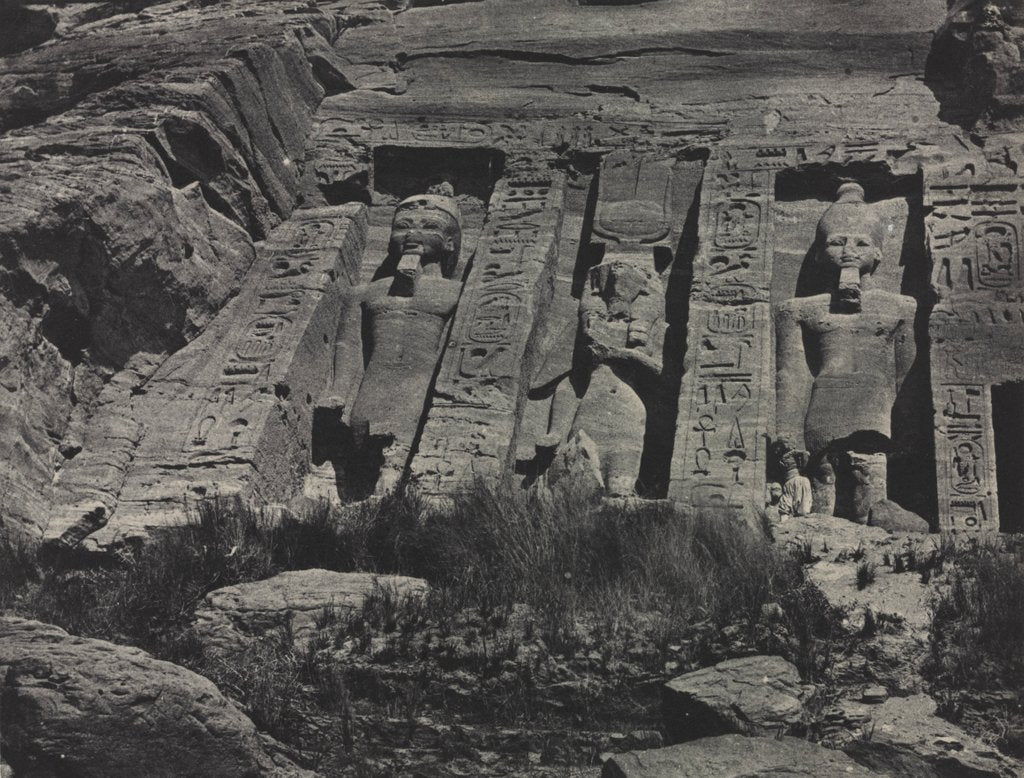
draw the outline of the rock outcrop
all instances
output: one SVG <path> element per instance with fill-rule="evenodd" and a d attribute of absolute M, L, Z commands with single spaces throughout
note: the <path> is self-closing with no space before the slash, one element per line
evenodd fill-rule
<path fill-rule="evenodd" d="M 5 524 L 29 534 L 40 535 L 50 512 L 52 483 L 81 450 L 94 454 L 96 467 L 117 474 L 147 430 L 132 420 L 132 397 L 166 357 L 194 338 L 237 291 L 254 258 L 253 244 L 290 213 L 297 200 L 301 161 L 315 110 L 324 94 L 337 89 L 318 82 L 319 61 L 339 30 L 335 15 L 309 6 L 269 3 L 190 6 L 186 3 L 164 3 L 149 10 L 76 25 L 63 31 L 61 38 L 3 61 L 0 71 L 0 126 L 6 131 L 0 162 L 0 243 L 5 264 L 0 313 L 7 334 L 0 354 L 3 428 Z"/>
<path fill-rule="evenodd" d="M 1020 765 L 1006 758 L 994 747 L 983 743 L 936 715 L 936 704 L 929 696 L 921 694 L 903 698 L 891 698 L 880 705 L 871 707 L 869 728 L 870 736 L 848 744 L 844 750 L 862 764 L 878 771 L 894 775 L 911 774 L 950 776 L 970 776 L 974 778 L 1008 778 L 1019 774 Z"/>
<path fill-rule="evenodd" d="M 795 732 L 804 720 L 804 705 L 814 688 L 803 686 L 796 667 L 778 656 L 753 656 L 724 662 L 679 677 L 668 682 L 663 689 L 663 717 L 670 740 L 676 742 L 729 734 L 756 736 Z"/>
<path fill-rule="evenodd" d="M 601 774 L 602 778 L 705 778 L 710 775 L 719 778 L 767 778 L 777 776 L 817 778 L 847 776 L 868 776 L 877 774 L 857 764 L 844 754 L 794 738 L 749 738 L 739 735 L 723 735 L 659 749 L 633 752 L 613 756 L 606 761 Z"/>
<path fill-rule="evenodd" d="M 196 611 L 194 629 L 205 648 L 221 653 L 240 653 L 255 639 L 286 627 L 297 643 L 305 642 L 315 633 L 317 620 L 327 611 L 336 619 L 343 619 L 360 610 L 368 597 L 375 592 L 387 593 L 399 599 L 426 595 L 427 583 L 421 579 L 399 576 L 380 576 L 368 573 L 342 573 L 318 569 L 285 572 L 268 579 L 218 589 L 208 594 Z"/>
<path fill-rule="evenodd" d="M 438 372 L 422 406 L 406 409 L 417 450 L 396 433 L 380 447 L 403 449 L 390 470 L 439 496 L 481 476 L 512 469 L 535 481 L 581 431 L 594 441 L 604 490 L 617 494 L 737 506 L 760 492 L 772 378 L 766 371 L 767 343 L 730 328 L 750 322 L 758 338 L 767 331 L 775 172 L 805 165 L 885 167 L 877 197 L 887 196 L 923 163 L 956 146 L 929 90 L 905 75 L 923 62 L 931 30 L 942 20 L 941 0 L 861 4 L 824 33 L 811 0 L 792 6 L 711 4 L 697 17 L 679 11 L 679 0 L 640 4 L 456 3 L 136 2 L 38 10 L 57 25 L 53 38 L 5 59 L 0 74 L 2 291 L 0 313 L 8 334 L 0 355 L 4 522 L 22 532 L 54 538 L 102 506 L 110 522 L 87 541 L 105 547 L 182 518 L 189 500 L 232 492 L 259 501 L 284 501 L 303 491 L 342 494 L 356 480 L 390 486 L 372 455 L 358 467 L 317 449 L 311 407 L 330 385 L 331 330 L 343 307 L 341 288 L 387 278 L 385 224 L 399 200 L 447 181 L 463 213 L 462 301 L 450 314 L 451 336 L 439 339 Z M 367 205 L 366 241 L 340 264 L 338 286 L 306 289 L 325 298 L 312 315 L 273 310 L 288 343 L 243 390 L 243 408 L 229 408 L 230 382 L 203 367 L 235 358 L 217 351 L 235 330 L 247 355 L 269 347 L 271 322 L 237 321 L 245 296 L 266 280 L 264 239 L 274 251 L 282 219 L 298 227 L 311 210 Z M 745 361 L 715 413 L 694 431 L 713 354 L 730 350 L 723 338 L 738 338 Z M 762 176 L 735 189 L 719 181 L 719 168 Z M 698 235 L 720 223 L 733 232 L 710 243 Z M 522 31 L 523 14 L 545 20 L 533 34 Z M 583 302 L 581 281 L 602 252 Z M 717 251 L 697 259 L 692 251 L 702 240 Z M 904 111 L 914 114 L 913 143 L 908 138 Z M 261 333 L 247 340 L 239 330 L 258 323 Z M 154 407 L 182 417 L 175 427 Z M 687 372 L 682 343 L 694 343 Z M 610 407 L 616 424 L 599 423 Z"/>
<path fill-rule="evenodd" d="M 18 618 L 0 617 L 0 675 L 3 679 L 0 724 L 4 756 L 18 775 L 180 776 L 189 775 L 301 777 L 313 775 L 282 758 L 268 756 L 254 725 L 209 680 L 168 662 L 158 661 L 141 650 L 96 640 L 75 637 L 54 626 Z"/>

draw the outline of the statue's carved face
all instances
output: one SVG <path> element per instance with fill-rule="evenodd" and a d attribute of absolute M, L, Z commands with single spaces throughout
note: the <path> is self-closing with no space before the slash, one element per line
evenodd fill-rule
<path fill-rule="evenodd" d="M 399 211 L 394 220 L 390 238 L 390 245 L 393 252 L 399 255 L 420 255 L 422 265 L 433 262 L 442 263 L 453 254 L 460 229 L 456 219 L 441 210 L 424 208 Z"/>
<path fill-rule="evenodd" d="M 858 268 L 861 275 L 873 272 L 881 259 L 881 251 L 866 226 L 863 230 L 852 228 L 831 230 L 824 236 L 822 252 L 823 260 L 840 269 L 853 267 Z"/>
<path fill-rule="evenodd" d="M 624 317 L 628 315 L 630 304 L 643 293 L 649 293 L 652 279 L 651 274 L 629 262 L 617 260 L 600 264 L 591 270 L 592 282 L 601 291 L 601 295 L 609 305 L 610 313 L 615 317 Z"/>

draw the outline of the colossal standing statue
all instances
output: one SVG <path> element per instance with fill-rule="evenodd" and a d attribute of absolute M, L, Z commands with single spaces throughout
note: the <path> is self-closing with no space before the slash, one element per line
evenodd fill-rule
<path fill-rule="evenodd" d="M 585 374 L 582 397 L 577 406 L 567 380 L 556 392 L 552 407 L 551 432 L 544 443 L 550 447 L 564 442 L 563 429 L 569 428 L 569 441 L 576 440 L 584 433 L 593 443 L 599 460 L 600 476 L 606 495 L 616 497 L 633 496 L 636 492 L 644 445 L 647 414 L 646 399 L 660 388 L 665 330 L 665 295 L 663 285 L 652 260 L 633 255 L 611 255 L 590 270 L 579 308 L 579 322 Z"/>
<path fill-rule="evenodd" d="M 459 298 L 461 283 L 452 279 L 458 263 L 461 240 L 461 213 L 448 186 L 436 193 L 408 197 L 397 206 L 392 225 L 388 257 L 382 269 L 385 276 L 350 290 L 337 331 L 333 367 L 327 394 L 317 403 L 318 422 L 340 427 L 343 439 L 336 444 L 339 454 L 359 468 L 369 470 L 371 480 L 380 468 L 374 489 L 379 494 L 393 490 L 403 476 L 442 348 L 447 326 Z"/>
<path fill-rule="evenodd" d="M 881 260 L 884 225 L 864 199 L 864 190 L 856 183 L 841 184 L 836 201 L 822 216 L 817 228 L 818 258 L 830 280 L 831 292 L 790 300 L 775 309 L 777 364 L 777 437 L 802 444 L 810 453 L 815 496 L 836 505 L 837 513 L 860 522 L 866 521 L 871 506 L 886 497 L 887 455 L 891 442 L 891 413 L 898 391 L 915 358 L 914 323 L 917 303 L 913 298 L 870 286 L 873 273 Z M 835 483 L 830 483 L 832 466 L 835 470 Z"/>

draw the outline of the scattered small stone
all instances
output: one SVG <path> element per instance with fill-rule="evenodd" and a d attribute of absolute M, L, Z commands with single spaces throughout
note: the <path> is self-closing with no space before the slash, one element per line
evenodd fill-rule
<path fill-rule="evenodd" d="M 889 693 L 884 687 L 875 685 L 867 688 L 863 693 L 861 699 L 863 702 L 871 704 L 883 703 L 888 699 Z"/>

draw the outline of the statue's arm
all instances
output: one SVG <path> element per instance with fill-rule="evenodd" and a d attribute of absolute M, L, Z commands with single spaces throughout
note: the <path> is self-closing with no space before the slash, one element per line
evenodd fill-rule
<path fill-rule="evenodd" d="M 333 358 L 328 386 L 323 398 L 318 402 L 318 406 L 341 410 L 349 406 L 362 380 L 364 368 L 362 327 L 363 303 L 366 296 L 366 287 L 360 286 L 349 290 L 342 300 L 342 309 L 335 336 Z"/>
<path fill-rule="evenodd" d="M 903 316 L 897 328 L 895 335 L 896 389 L 897 393 L 913 365 L 917 355 L 914 328 L 914 322 L 916 314 L 916 302 L 911 298 L 902 306 Z"/>
<path fill-rule="evenodd" d="M 540 440 L 537 445 L 538 449 L 557 447 L 561 442 L 567 439 L 573 423 L 578 405 L 578 400 L 570 378 L 567 374 L 556 386 L 551 403 L 548 422 L 547 432 Z"/>
<path fill-rule="evenodd" d="M 795 306 L 781 305 L 775 311 L 776 353 L 776 384 L 777 434 L 779 438 L 787 439 L 797 446 L 803 446 L 803 428 L 813 382 L 804 347 L 803 333 L 798 310 Z"/>

